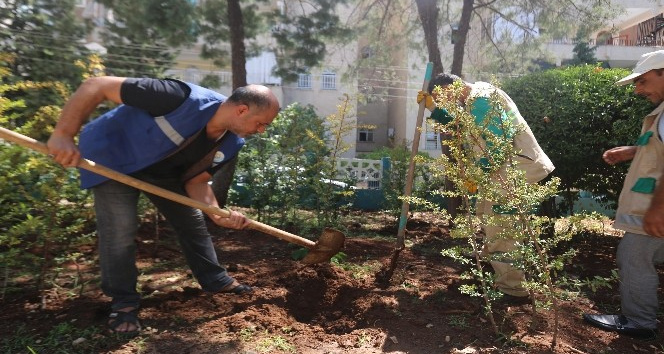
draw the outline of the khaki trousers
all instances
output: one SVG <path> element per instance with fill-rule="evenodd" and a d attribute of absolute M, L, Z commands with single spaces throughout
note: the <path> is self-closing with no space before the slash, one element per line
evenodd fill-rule
<path fill-rule="evenodd" d="M 493 203 L 485 201 L 480 201 L 477 206 L 477 215 L 495 216 L 496 225 L 486 226 L 483 227 L 485 235 L 483 252 L 495 255 L 499 253 L 508 252 L 516 249 L 516 240 L 512 239 L 499 238 L 495 237 L 504 229 L 510 226 L 505 223 L 501 225 L 500 215 L 493 212 Z M 502 292 L 509 295 L 520 297 L 528 296 L 529 292 L 523 287 L 522 282 L 526 280 L 524 272 L 512 266 L 511 263 L 492 260 L 490 263 L 494 270 L 495 276 L 494 284 L 497 289 Z"/>

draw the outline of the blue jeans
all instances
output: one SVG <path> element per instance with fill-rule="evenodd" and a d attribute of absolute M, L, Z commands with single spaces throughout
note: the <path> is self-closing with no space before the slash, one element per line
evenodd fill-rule
<path fill-rule="evenodd" d="M 657 294 L 659 282 L 656 266 L 664 263 L 664 238 L 660 238 L 626 232 L 618 247 L 617 257 L 620 279 L 621 311 L 630 321 L 644 328 L 657 329 L 658 298 Z"/>
<path fill-rule="evenodd" d="M 111 180 L 92 188 L 94 196 L 99 240 L 99 253 L 103 293 L 112 298 L 112 309 L 116 310 L 126 307 L 139 307 L 140 296 L 136 290 L 138 271 L 135 264 L 136 248 L 135 238 L 138 228 L 137 203 L 141 191 L 133 187 Z M 199 210 L 147 193 L 148 197 L 176 231 L 182 251 L 194 276 L 205 291 L 217 292 L 234 281 L 219 263 L 210 235 L 207 229 L 203 213 Z M 135 176 L 147 182 L 180 194 L 186 195 L 182 182 L 175 180 L 151 180 L 145 176 Z"/>

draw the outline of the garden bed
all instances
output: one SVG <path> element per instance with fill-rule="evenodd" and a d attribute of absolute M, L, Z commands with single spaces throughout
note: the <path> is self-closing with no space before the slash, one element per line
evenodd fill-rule
<path fill-rule="evenodd" d="M 447 222 L 427 213 L 416 213 L 408 223 L 406 236 L 408 248 L 400 253 L 398 266 L 388 286 L 377 286 L 375 276 L 392 255 L 396 233 L 395 220 L 381 213 L 359 213 L 345 216 L 348 237 L 343 251 L 348 257 L 338 265 L 329 264 L 308 266 L 289 258 L 296 246 L 254 231 L 228 231 L 211 226 L 221 261 L 237 279 L 254 287 L 255 291 L 251 296 L 211 295 L 202 292 L 187 269 L 169 228 L 164 225 L 144 224 L 139 239 L 140 290 L 144 294 L 141 315 L 145 329 L 134 339 L 118 338 L 105 332 L 105 318 L 108 302 L 98 288 L 98 272 L 94 246 L 80 249 L 87 262 L 81 262 L 76 282 L 88 282 L 78 295 L 72 281 L 76 267 L 65 268 L 59 278 L 61 286 L 39 295 L 28 278 L 22 290 L 8 292 L 0 306 L 0 335 L 7 352 L 29 352 L 27 346 L 39 353 L 313 353 L 549 353 L 554 313 L 541 309 L 533 316 L 531 305 L 498 301 L 494 309 L 499 327 L 509 340 L 497 338 L 483 312 L 480 300 L 461 294 L 457 288 L 468 281 L 460 278 L 462 270 L 458 264 L 440 254 L 440 250 L 458 244 L 459 240 L 450 238 Z M 585 288 L 562 302 L 557 353 L 647 353 L 664 352 L 664 340 L 645 342 L 601 331 L 585 325 L 581 319 L 581 313 L 615 311 L 619 308 L 617 282 L 595 292 Z M 615 267 L 615 250 L 621 236 L 607 227 L 607 233 L 586 233 L 572 244 L 580 252 L 566 268 L 568 277 L 582 279 L 598 276 L 609 277 Z"/>

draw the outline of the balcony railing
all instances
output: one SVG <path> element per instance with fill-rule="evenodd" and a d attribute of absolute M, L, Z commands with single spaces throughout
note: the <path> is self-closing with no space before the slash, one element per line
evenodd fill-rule
<path fill-rule="evenodd" d="M 664 38 L 650 38 L 646 37 L 639 40 L 632 40 L 625 38 L 617 37 L 615 38 L 611 38 L 604 40 L 600 40 L 599 42 L 595 39 L 590 39 L 587 41 L 588 45 L 593 46 L 610 46 L 633 47 L 641 47 L 645 46 L 649 47 L 660 46 L 664 46 Z M 564 39 L 554 39 L 548 42 L 550 44 L 576 45 L 578 41 L 574 39 L 562 38 Z"/>

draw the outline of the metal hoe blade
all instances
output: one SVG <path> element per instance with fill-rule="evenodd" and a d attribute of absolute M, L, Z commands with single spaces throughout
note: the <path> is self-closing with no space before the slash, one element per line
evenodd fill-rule
<path fill-rule="evenodd" d="M 310 248 L 308 254 L 301 260 L 305 264 L 312 264 L 326 262 L 329 260 L 342 249 L 345 239 L 345 235 L 341 232 L 337 230 L 329 228 L 326 228 L 321 235 L 319 239 L 314 246 Z"/>

